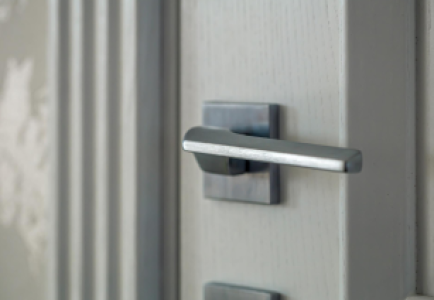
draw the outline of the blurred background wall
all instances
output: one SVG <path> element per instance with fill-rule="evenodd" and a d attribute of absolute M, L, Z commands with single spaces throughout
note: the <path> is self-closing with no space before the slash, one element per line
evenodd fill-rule
<path fill-rule="evenodd" d="M 47 0 L 0 0 L 0 299 L 12 300 L 19 299 L 45 299 L 46 275 L 46 255 L 48 180 L 48 111 L 46 78 L 47 16 Z"/>

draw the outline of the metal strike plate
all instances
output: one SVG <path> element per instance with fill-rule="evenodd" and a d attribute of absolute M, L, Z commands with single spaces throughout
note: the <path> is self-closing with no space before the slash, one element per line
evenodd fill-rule
<path fill-rule="evenodd" d="M 233 176 L 204 173 L 204 193 L 205 197 L 222 200 L 229 200 L 244 201 L 259 204 L 275 204 L 279 203 L 280 194 L 279 165 L 259 162 L 246 161 L 247 168 L 249 172 Z M 213 102 L 206 102 L 203 106 L 203 125 L 213 127 L 223 128 L 240 134 L 275 139 L 279 139 L 279 106 L 271 104 L 255 104 L 235 103 Z"/>
<path fill-rule="evenodd" d="M 280 300 L 280 294 L 274 292 L 243 287 L 233 286 L 224 284 L 216 283 L 210 283 L 205 286 L 204 293 L 205 295 L 204 300 Z"/>

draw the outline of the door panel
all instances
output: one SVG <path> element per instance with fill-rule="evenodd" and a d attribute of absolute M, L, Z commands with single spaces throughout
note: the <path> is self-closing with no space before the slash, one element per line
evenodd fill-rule
<path fill-rule="evenodd" d="M 281 105 L 280 139 L 339 146 L 339 26 L 338 1 L 325 1 L 307 0 L 303 1 L 227 0 L 183 0 L 181 8 L 181 136 L 190 128 L 201 124 L 201 110 L 204 100 L 277 103 Z M 267 206 L 203 199 L 202 174 L 192 154 L 181 153 L 180 194 L 181 234 L 180 277 L 181 299 L 201 300 L 204 283 L 215 281 L 251 286 L 279 291 L 291 299 L 317 299 L 320 294 L 323 299 L 337 299 L 339 282 L 339 227 L 338 221 L 339 179 L 341 175 L 297 168 L 281 167 L 281 205 Z"/>

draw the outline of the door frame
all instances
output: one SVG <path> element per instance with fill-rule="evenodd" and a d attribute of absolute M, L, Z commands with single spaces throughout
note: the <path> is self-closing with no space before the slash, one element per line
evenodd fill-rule
<path fill-rule="evenodd" d="M 364 157 L 364 169 L 360 176 L 344 178 L 342 184 L 341 205 L 340 238 L 341 244 L 340 299 L 360 299 L 364 297 L 375 299 L 403 299 L 407 296 L 416 293 L 416 249 L 415 230 L 416 222 L 415 203 L 416 199 L 415 128 L 415 6 L 414 1 L 356 1 L 342 0 L 341 59 L 340 63 L 341 81 L 341 145 L 354 147 L 362 150 Z M 388 285 L 378 286 L 386 280 Z"/>

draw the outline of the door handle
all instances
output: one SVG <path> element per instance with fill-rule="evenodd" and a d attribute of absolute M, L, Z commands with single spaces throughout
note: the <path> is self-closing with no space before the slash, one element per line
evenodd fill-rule
<path fill-rule="evenodd" d="M 184 150 L 195 154 L 196 160 L 203 171 L 210 173 L 224 175 L 235 175 L 253 172 L 261 167 L 260 164 L 253 167 L 247 162 L 250 161 L 278 164 L 344 173 L 359 173 L 362 169 L 362 154 L 359 150 L 344 148 L 302 143 L 258 137 L 244 135 L 227 130 L 208 127 L 192 127 L 185 135 L 182 144 Z"/>
<path fill-rule="evenodd" d="M 206 198 L 221 200 L 233 200 L 259 204 L 280 204 L 280 164 L 335 172 L 350 173 L 359 173 L 362 168 L 362 153 L 358 150 L 301 143 L 289 141 L 279 140 L 279 121 L 281 108 L 278 104 L 256 103 L 237 103 L 212 101 L 203 103 L 203 118 L 201 127 L 193 127 L 185 134 L 182 144 L 184 150 L 193 153 L 200 167 L 204 172 L 203 181 L 203 191 Z"/>

